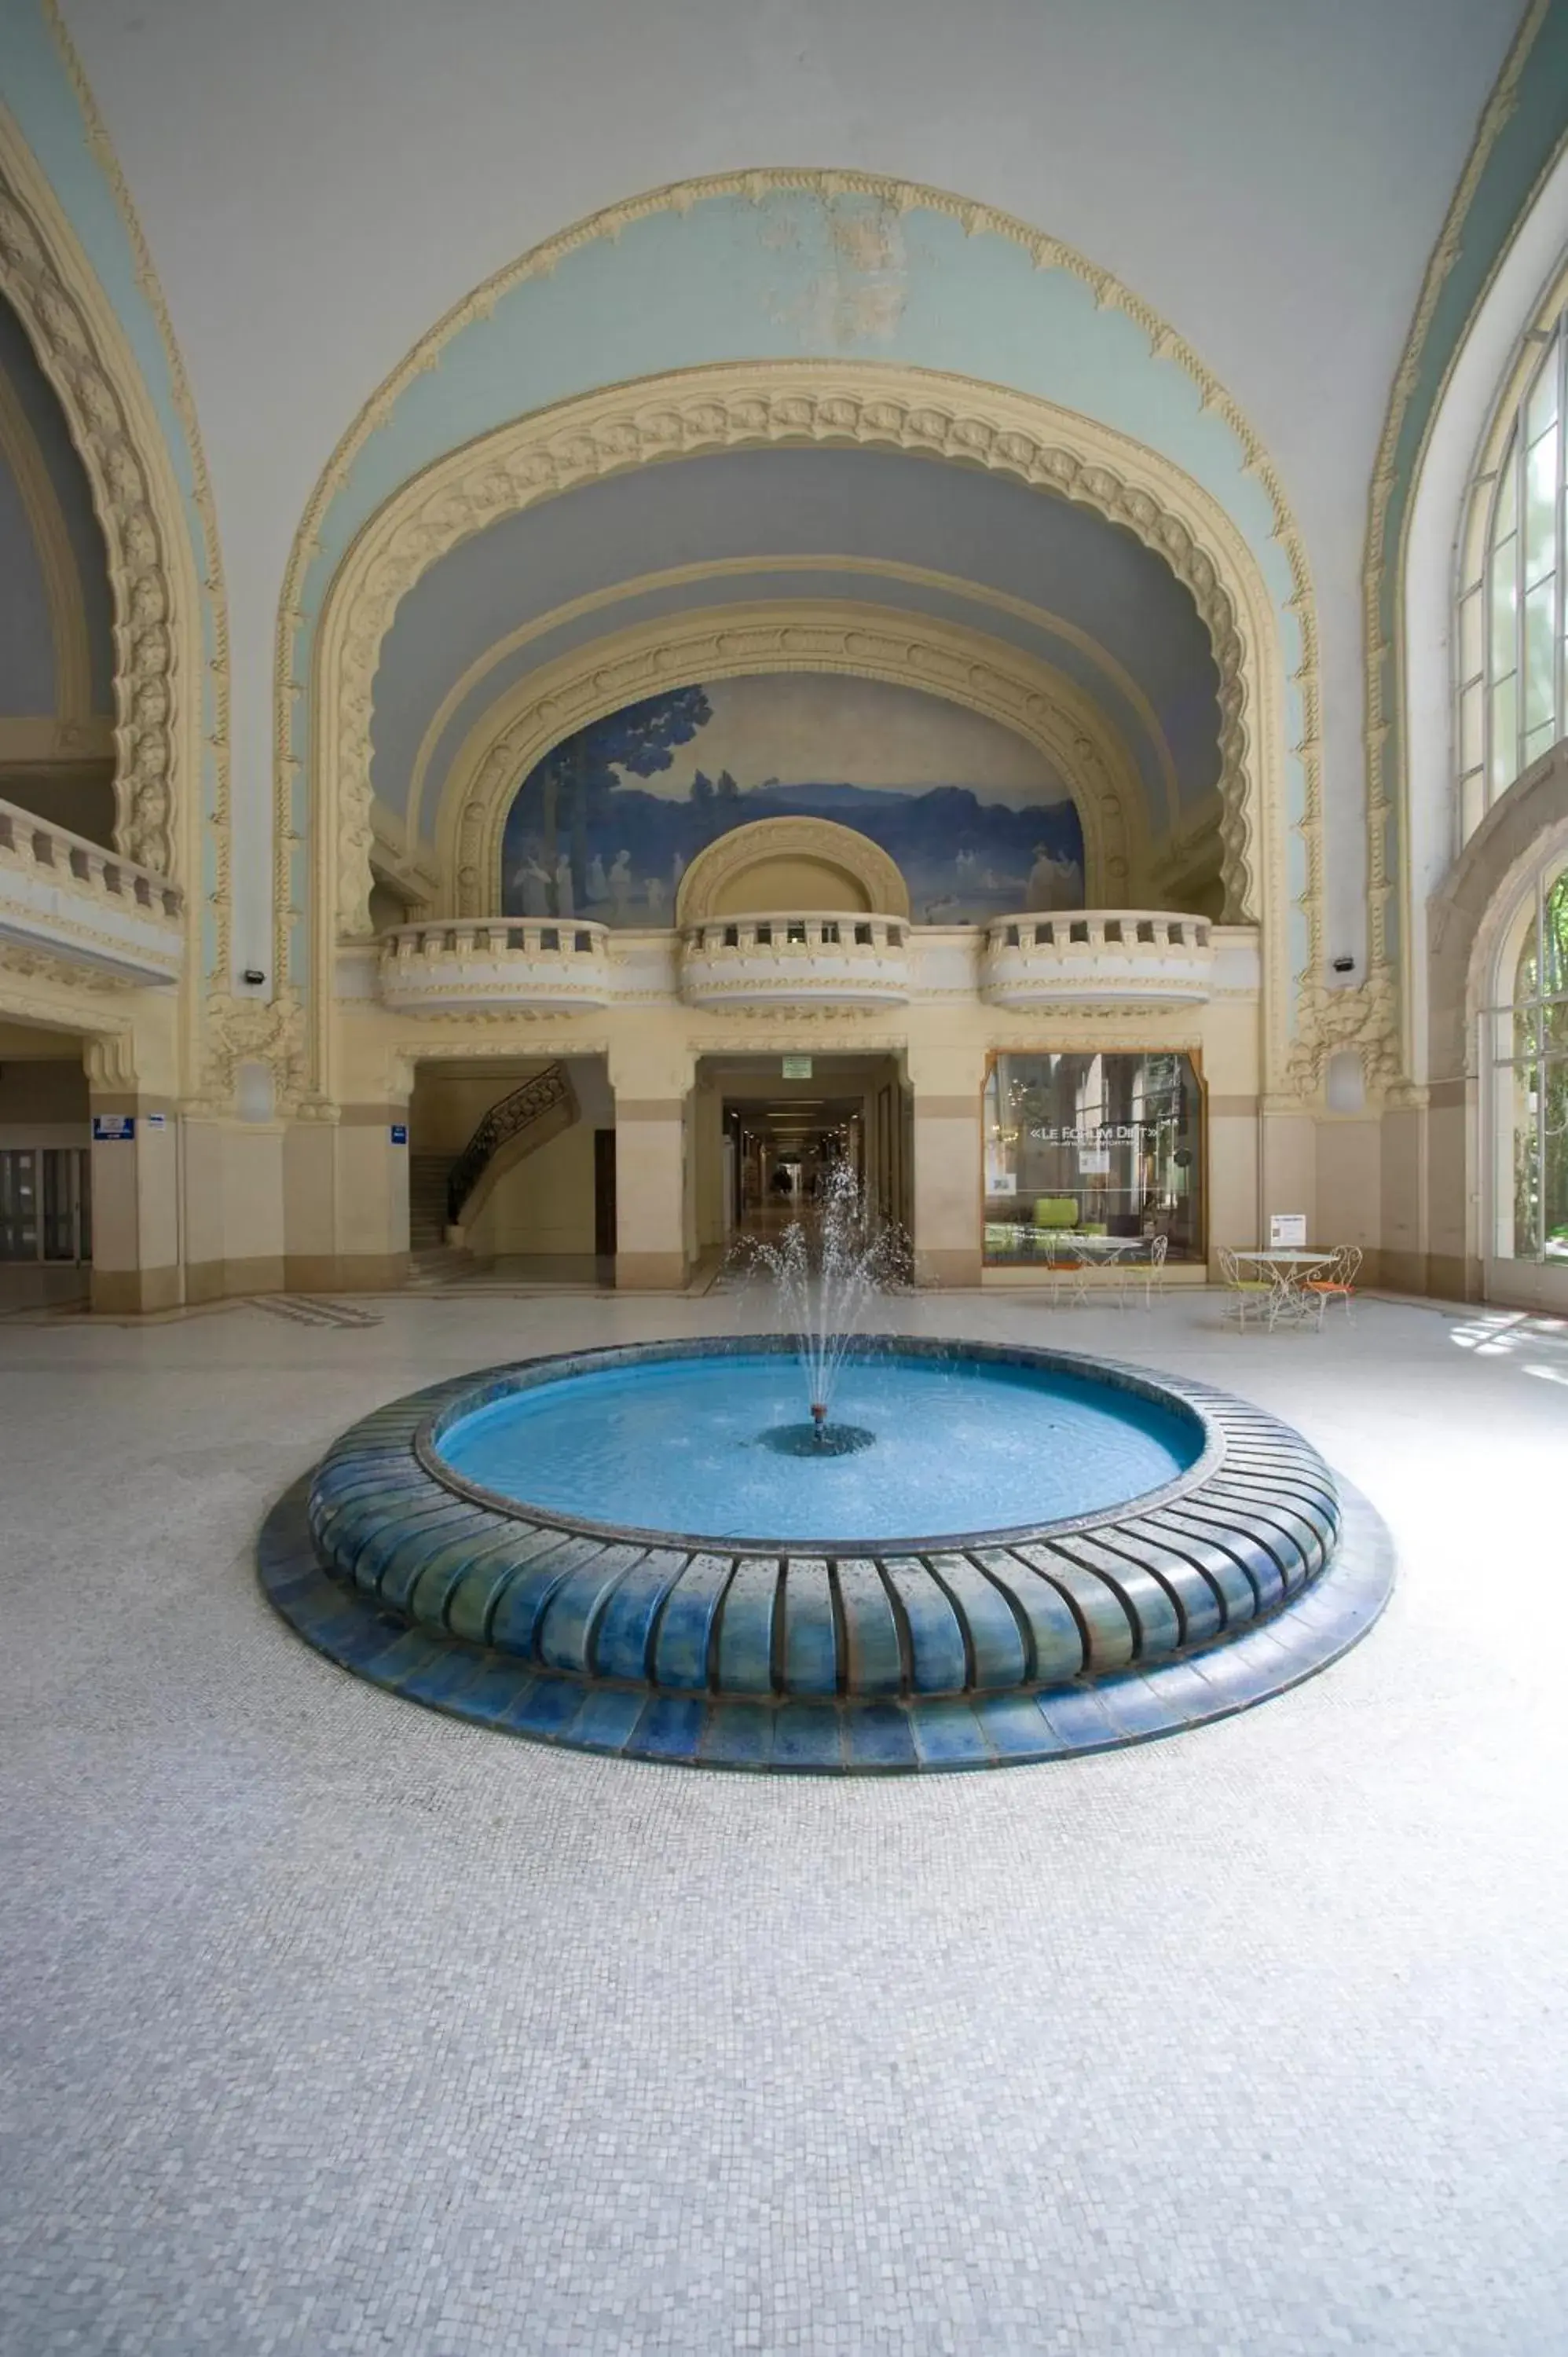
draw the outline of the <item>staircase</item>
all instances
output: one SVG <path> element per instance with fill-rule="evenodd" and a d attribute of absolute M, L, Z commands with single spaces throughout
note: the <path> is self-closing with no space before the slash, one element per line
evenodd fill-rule
<path fill-rule="evenodd" d="M 490 1107 L 447 1173 L 446 1218 L 451 1225 L 462 1224 L 471 1214 L 483 1184 L 574 1125 L 577 1118 L 577 1103 L 565 1066 L 553 1061 Z"/>
<path fill-rule="evenodd" d="M 447 1189 L 451 1161 L 446 1155 L 411 1155 L 409 1168 L 410 1205 L 410 1252 L 415 1256 L 444 1248 L 446 1240 Z"/>
<path fill-rule="evenodd" d="M 410 1253 L 414 1284 L 438 1287 L 476 1266 L 467 1247 L 448 1245 L 446 1232 L 486 1191 L 482 1185 L 570 1127 L 578 1118 L 576 1100 L 564 1065 L 553 1062 L 490 1106 L 459 1157 L 410 1153 Z"/>

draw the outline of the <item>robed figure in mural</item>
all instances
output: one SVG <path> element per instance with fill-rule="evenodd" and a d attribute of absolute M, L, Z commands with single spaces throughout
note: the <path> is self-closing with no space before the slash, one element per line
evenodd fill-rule
<path fill-rule="evenodd" d="M 1027 881 L 1026 908 L 1030 912 L 1051 913 L 1082 906 L 1081 870 L 1073 863 L 1057 856 L 1045 845 L 1037 845 Z"/>

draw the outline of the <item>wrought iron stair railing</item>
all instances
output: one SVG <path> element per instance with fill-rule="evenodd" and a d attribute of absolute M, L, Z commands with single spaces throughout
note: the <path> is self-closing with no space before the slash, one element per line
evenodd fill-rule
<path fill-rule="evenodd" d="M 463 1209 L 496 1152 L 558 1106 L 574 1104 L 573 1091 L 564 1065 L 555 1061 L 534 1074 L 488 1111 L 453 1166 L 447 1179 L 446 1201 L 448 1225 L 459 1226 Z"/>

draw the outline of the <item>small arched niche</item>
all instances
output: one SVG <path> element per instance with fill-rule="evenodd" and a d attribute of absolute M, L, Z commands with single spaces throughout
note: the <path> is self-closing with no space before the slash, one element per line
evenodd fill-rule
<path fill-rule="evenodd" d="M 682 925 L 725 915 L 811 911 L 884 914 L 908 917 L 909 896 L 902 873 L 887 853 L 858 831 L 822 819 L 780 818 L 756 821 L 736 829 L 698 855 L 683 876 L 675 912 Z"/>

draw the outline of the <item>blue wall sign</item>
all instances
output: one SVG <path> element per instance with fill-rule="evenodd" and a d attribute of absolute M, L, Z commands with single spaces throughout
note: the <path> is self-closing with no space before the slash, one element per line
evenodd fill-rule
<path fill-rule="evenodd" d="M 119 1114 L 93 1114 L 92 1119 L 92 1137 L 94 1142 L 117 1142 L 133 1140 L 135 1133 L 135 1117 Z"/>
<path fill-rule="evenodd" d="M 394 1146 L 407 1146 L 409 1135 L 407 1124 L 395 1124 L 390 1125 L 390 1134 L 391 1143 Z"/>

